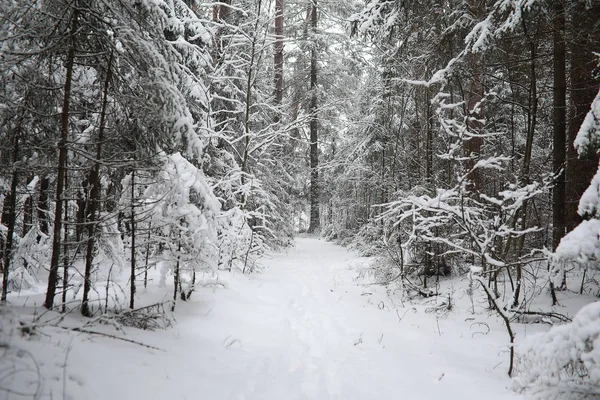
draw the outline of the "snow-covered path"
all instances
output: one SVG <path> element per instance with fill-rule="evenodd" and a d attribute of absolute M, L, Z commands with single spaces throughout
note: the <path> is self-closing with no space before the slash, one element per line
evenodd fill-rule
<path fill-rule="evenodd" d="M 161 348 L 165 351 L 151 350 L 129 343 L 56 329 L 55 334 L 40 337 L 31 352 L 40 360 L 40 368 L 46 375 L 45 398 L 86 399 L 171 400 L 196 399 L 200 400 L 387 399 L 461 400 L 476 399 L 496 400 L 522 398 L 505 388 L 511 384 L 505 373 L 507 360 L 504 332 L 479 328 L 477 317 L 456 308 L 444 319 L 425 312 L 425 305 L 394 304 L 384 287 L 364 284 L 365 280 L 357 280 L 362 262 L 356 255 L 336 245 L 314 239 L 300 238 L 292 249 L 267 261 L 268 269 L 252 276 L 222 274 L 227 288 L 204 288 L 197 291 L 189 302 L 180 302 L 176 313 L 177 323 L 173 329 L 150 332 L 132 329 L 127 331 L 127 338 Z M 62 354 L 55 347 L 45 346 L 46 342 L 61 346 Z"/>
<path fill-rule="evenodd" d="M 196 374 L 197 389 L 210 386 L 208 399 L 441 399 L 506 399 L 519 397 L 505 388 L 509 383 L 505 376 L 505 356 L 497 354 L 503 349 L 504 337 L 478 341 L 470 332 L 452 332 L 454 325 L 408 307 L 394 306 L 382 287 L 357 284 L 356 256 L 341 247 L 319 240 L 303 238 L 297 240 L 295 248 L 269 261 L 270 269 L 255 276 L 251 285 L 236 287 L 233 283 L 227 291 L 220 291 L 210 303 L 198 308 L 188 307 L 197 317 L 180 318 L 178 329 L 182 337 L 191 342 L 188 356 L 204 358 L 206 347 L 205 340 L 212 341 L 212 358 L 202 360 L 203 369 Z M 210 306 L 208 317 L 204 316 Z"/>

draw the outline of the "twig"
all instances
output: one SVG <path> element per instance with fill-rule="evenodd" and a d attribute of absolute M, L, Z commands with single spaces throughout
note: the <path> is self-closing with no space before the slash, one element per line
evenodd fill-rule
<path fill-rule="evenodd" d="M 125 338 L 110 334 L 85 329 L 76 327 L 77 328 L 59 327 L 66 330 L 70 330 L 76 332 L 84 333 L 93 335 L 97 335 L 109 338 L 123 341 L 141 346 L 155 350 L 166 351 L 166 350 L 150 345 L 140 342 Z"/>
<path fill-rule="evenodd" d="M 565 323 L 572 322 L 572 319 L 562 314 L 553 312 L 530 311 L 520 310 L 515 310 L 511 309 L 509 311 L 515 314 L 520 315 L 532 315 L 544 317 L 553 318 Z"/>
<path fill-rule="evenodd" d="M 510 317 L 505 309 L 498 304 L 498 298 L 493 294 L 491 290 L 483 280 L 480 276 L 473 277 L 480 283 L 486 294 L 491 304 L 505 322 L 506 328 L 510 338 L 510 357 L 508 373 L 509 377 L 513 376 L 512 375 L 514 363 L 514 343 L 515 335 L 512 330 L 510 323 Z"/>

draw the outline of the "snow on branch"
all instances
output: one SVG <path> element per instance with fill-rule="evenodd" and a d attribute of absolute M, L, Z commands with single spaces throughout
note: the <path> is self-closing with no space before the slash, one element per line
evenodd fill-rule
<path fill-rule="evenodd" d="M 497 41 L 507 34 L 511 33 L 521 25 L 524 12 L 535 12 L 537 6 L 542 4 L 539 0 L 498 0 L 490 7 L 490 11 L 484 16 L 482 16 L 480 21 L 476 22 L 464 39 L 465 47 L 460 51 L 458 55 L 449 61 L 446 66 L 434 73 L 427 83 L 427 86 L 437 83 L 444 84 L 462 62 L 471 54 L 484 53 L 490 50 Z M 471 15 L 467 20 L 474 20 Z"/>
<path fill-rule="evenodd" d="M 579 130 L 574 142 L 575 147 L 581 155 L 590 150 L 598 151 L 600 148 L 600 91 L 592 102 L 590 110 L 587 114 Z"/>
<path fill-rule="evenodd" d="M 594 302 L 583 307 L 575 316 L 572 322 L 564 325 L 553 327 L 549 332 L 533 337 L 519 346 L 519 352 L 524 355 L 519 364 L 520 375 L 515 381 L 521 390 L 532 389 L 542 398 L 559 398 L 563 399 L 580 398 L 597 398 L 600 394 L 600 327 L 600 302 Z"/>
<path fill-rule="evenodd" d="M 600 220 L 594 219 L 590 219 L 582 222 L 573 230 L 563 237 L 554 254 L 554 262 L 573 262 L 584 265 L 596 264 L 600 259 Z"/>

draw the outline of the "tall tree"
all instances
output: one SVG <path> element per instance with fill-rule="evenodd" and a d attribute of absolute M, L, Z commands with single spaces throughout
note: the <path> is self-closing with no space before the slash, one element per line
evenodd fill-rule
<path fill-rule="evenodd" d="M 76 0 L 71 10 L 71 13 L 68 44 L 66 58 L 66 67 L 62 109 L 61 112 L 61 125 L 60 136 L 58 144 L 59 155 L 58 160 L 58 170 L 56 184 L 56 200 L 55 204 L 53 234 L 52 252 L 49 275 L 44 307 L 51 309 L 54 304 L 54 298 L 58 281 L 58 271 L 61 253 L 61 238 L 63 222 L 63 200 L 64 195 L 63 191 L 67 166 L 67 144 L 69 136 L 69 124 L 71 101 L 71 91 L 73 80 L 73 73 L 75 61 L 76 43 L 76 39 L 80 9 Z"/>
<path fill-rule="evenodd" d="M 553 212 L 552 217 L 553 226 L 552 237 L 552 246 L 555 250 L 565 233 L 565 196 L 566 138 L 566 59 L 565 36 L 565 0 L 554 0 L 553 27 L 553 172 L 556 176 L 552 194 L 553 202 L 552 207 Z"/>
<path fill-rule="evenodd" d="M 0 215 L 0 223 L 6 226 L 6 238 L 1 238 L 0 243 L 2 250 L 0 253 L 0 265 L 2 265 L 2 276 L 3 276 L 1 289 L 0 302 L 3 303 L 7 301 L 8 285 L 8 279 L 10 272 L 10 266 L 13 255 L 14 239 L 17 211 L 17 193 L 19 178 L 18 164 L 19 150 L 19 144 L 21 133 L 21 129 L 20 122 L 17 122 L 12 136 L 13 145 L 12 172 L 10 189 L 9 194 L 4 203 L 4 207 Z"/>
<path fill-rule="evenodd" d="M 577 211 L 579 199 L 589 185 L 598 164 L 598 154 L 593 150 L 580 152 L 579 158 L 574 142 L 581 125 L 598 90 L 600 78 L 595 71 L 598 64 L 598 57 L 596 52 L 600 49 L 600 2 L 596 1 L 588 2 L 574 0 L 569 2 L 570 21 L 568 46 L 570 47 L 570 115 L 568 123 L 567 174 L 566 196 L 567 206 L 567 230 L 570 231 L 581 222 L 581 218 Z"/>
<path fill-rule="evenodd" d="M 283 55 L 284 47 L 284 0 L 275 0 L 275 25 L 274 30 L 275 38 L 274 63 L 275 105 L 281 106 L 283 99 L 283 71 L 284 53 Z M 276 113 L 276 122 L 279 122 L 280 114 Z"/>
<path fill-rule="evenodd" d="M 310 107 L 310 167 L 311 171 L 310 188 L 310 220 L 308 232 L 312 233 L 319 229 L 320 225 L 320 213 L 319 209 L 320 203 L 319 172 L 318 170 L 319 164 L 318 127 L 319 122 L 318 115 L 318 84 L 317 80 L 318 76 L 317 58 L 318 54 L 317 25 L 317 0 L 312 0 L 310 11 L 310 22 L 312 38 L 311 43 L 310 78 L 310 88 L 311 92 Z"/>
<path fill-rule="evenodd" d="M 466 88 L 466 109 L 468 137 L 465 143 L 466 151 L 469 161 L 467 167 L 470 170 L 468 176 L 472 189 L 477 192 L 483 190 L 483 179 L 481 169 L 475 168 L 476 162 L 480 159 L 483 145 L 484 123 L 484 106 L 483 102 L 484 94 L 484 75 L 485 70 L 483 54 L 479 51 L 472 51 L 467 57 L 467 64 L 471 75 Z M 476 21 L 480 20 L 486 15 L 486 1 L 478 0 L 468 0 L 468 10 L 472 18 Z"/>

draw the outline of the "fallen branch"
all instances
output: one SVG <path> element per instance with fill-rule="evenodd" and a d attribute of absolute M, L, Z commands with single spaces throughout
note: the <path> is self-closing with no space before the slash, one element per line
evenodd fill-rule
<path fill-rule="evenodd" d="M 565 323 L 572 322 L 572 319 L 562 314 L 553 312 L 530 311 L 519 310 L 515 310 L 511 309 L 510 312 L 518 316 L 529 315 L 549 318 L 558 320 Z"/>
<path fill-rule="evenodd" d="M 134 344 L 151 349 L 156 350 L 162 351 L 166 351 L 166 350 L 150 345 L 144 343 L 114 335 L 101 332 L 88 330 L 83 328 L 79 328 L 59 327 L 66 330 L 70 330 L 76 332 L 84 333 L 93 335 L 97 335 Z"/>

